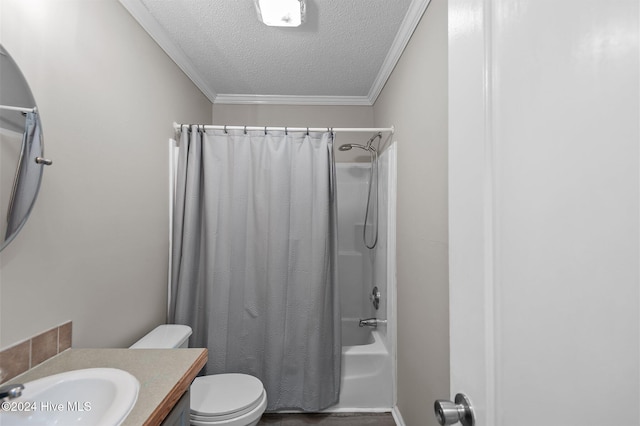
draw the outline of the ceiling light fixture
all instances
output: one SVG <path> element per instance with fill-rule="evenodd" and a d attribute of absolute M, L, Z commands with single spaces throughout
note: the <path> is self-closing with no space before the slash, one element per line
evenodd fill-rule
<path fill-rule="evenodd" d="M 304 0 L 255 0 L 255 4 L 257 9 L 259 18 L 264 24 L 269 26 L 292 27 L 300 26 L 304 22 L 305 14 L 305 5 Z"/>

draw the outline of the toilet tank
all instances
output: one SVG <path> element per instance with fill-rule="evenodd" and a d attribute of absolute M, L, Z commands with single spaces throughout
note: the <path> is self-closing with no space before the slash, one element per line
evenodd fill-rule
<path fill-rule="evenodd" d="M 182 348 L 188 348 L 188 337 L 192 334 L 192 330 L 189 326 L 174 324 L 165 324 L 157 327 L 143 337 L 131 346 L 132 349 L 159 349 Z"/>

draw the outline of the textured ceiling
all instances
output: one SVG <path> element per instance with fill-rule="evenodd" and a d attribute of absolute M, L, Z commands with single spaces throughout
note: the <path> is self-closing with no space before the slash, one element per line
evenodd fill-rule
<path fill-rule="evenodd" d="M 306 0 L 307 20 L 298 28 L 267 27 L 258 20 L 253 0 L 119 0 L 133 16 L 214 103 L 289 103 L 312 104 L 372 104 L 388 77 L 427 5 L 429 0 Z"/>

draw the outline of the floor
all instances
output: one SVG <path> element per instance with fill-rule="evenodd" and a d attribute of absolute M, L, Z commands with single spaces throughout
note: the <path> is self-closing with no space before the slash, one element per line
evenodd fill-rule
<path fill-rule="evenodd" d="M 281 414 L 272 413 L 268 414 L 264 414 L 257 426 L 286 426 L 309 425 L 334 426 L 396 426 L 394 419 L 390 413 L 331 413 L 323 414 L 319 413 L 307 414 Z"/>

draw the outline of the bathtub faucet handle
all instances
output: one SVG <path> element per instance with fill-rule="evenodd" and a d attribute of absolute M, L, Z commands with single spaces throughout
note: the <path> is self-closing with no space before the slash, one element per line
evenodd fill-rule
<path fill-rule="evenodd" d="M 381 294 L 377 286 L 375 286 L 372 291 L 372 292 L 369 297 L 375 308 L 377 311 L 379 308 Z"/>

